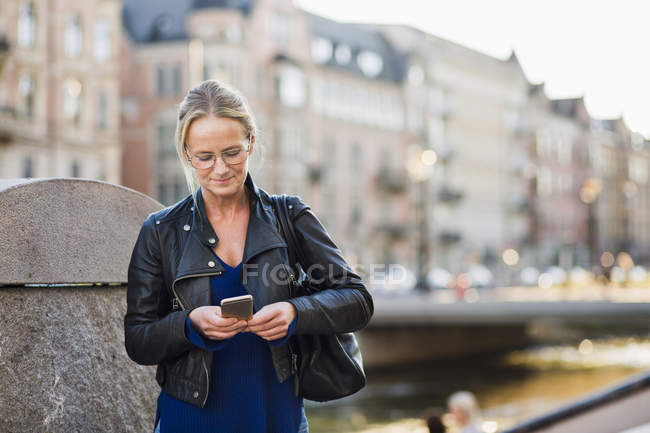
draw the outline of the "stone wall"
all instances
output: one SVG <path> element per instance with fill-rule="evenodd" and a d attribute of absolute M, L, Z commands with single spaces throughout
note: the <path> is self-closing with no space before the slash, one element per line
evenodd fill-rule
<path fill-rule="evenodd" d="M 156 398 L 159 390 L 154 378 L 155 368 L 139 366 L 126 357 L 123 340 L 123 319 L 126 309 L 126 272 L 131 251 L 141 224 L 147 214 L 160 208 L 158 203 L 132 190 L 101 182 L 66 179 L 0 181 L 0 312 L 0 432 L 140 432 L 153 431 Z"/>

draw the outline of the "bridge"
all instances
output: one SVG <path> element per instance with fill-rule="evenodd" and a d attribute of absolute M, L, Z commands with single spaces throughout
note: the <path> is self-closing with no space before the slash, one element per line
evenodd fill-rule
<path fill-rule="evenodd" d="M 475 355 L 512 349 L 523 346 L 530 341 L 529 327 L 542 323 L 597 326 L 646 325 L 650 316 L 650 288 L 622 288 L 595 286 L 594 287 L 541 289 L 526 287 L 502 288 L 477 292 L 472 302 L 456 301 L 452 291 L 436 291 L 429 293 L 413 293 L 400 295 L 374 294 L 375 313 L 370 325 L 358 334 L 366 366 L 371 368 Z"/>

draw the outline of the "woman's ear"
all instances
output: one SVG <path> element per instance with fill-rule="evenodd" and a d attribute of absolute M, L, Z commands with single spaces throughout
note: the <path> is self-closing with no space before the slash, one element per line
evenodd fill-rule
<path fill-rule="evenodd" d="M 249 149 L 248 154 L 251 155 L 252 155 L 255 142 L 255 135 L 253 134 L 252 133 L 249 139 Z"/>

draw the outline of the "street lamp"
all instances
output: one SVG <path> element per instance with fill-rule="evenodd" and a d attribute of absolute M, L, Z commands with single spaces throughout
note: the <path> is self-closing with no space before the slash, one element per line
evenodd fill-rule
<path fill-rule="evenodd" d="M 591 265 L 596 265 L 599 261 L 598 255 L 597 251 L 598 247 L 597 235 L 598 237 L 597 221 L 595 213 L 595 209 L 596 201 L 602 189 L 602 182 L 596 178 L 587 178 L 584 182 L 580 190 L 580 200 L 588 206 L 588 218 L 587 222 L 588 226 L 588 241 Z"/>
<path fill-rule="evenodd" d="M 418 145 L 413 145 L 409 148 L 407 160 L 407 170 L 410 177 L 416 184 L 416 200 L 415 204 L 416 218 L 415 219 L 417 232 L 416 263 L 416 289 L 423 291 L 429 290 L 429 286 L 427 280 L 427 270 L 430 262 L 429 233 L 429 217 L 428 213 L 429 185 L 429 180 L 433 172 L 433 167 L 437 160 L 437 154 L 431 149 L 423 149 Z"/>

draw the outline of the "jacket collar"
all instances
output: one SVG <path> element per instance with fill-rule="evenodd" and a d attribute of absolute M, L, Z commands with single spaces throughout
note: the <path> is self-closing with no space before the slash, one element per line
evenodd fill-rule
<path fill-rule="evenodd" d="M 179 265 L 176 279 L 195 274 L 212 274 L 225 271 L 223 267 L 219 261 L 215 259 L 210 249 L 218 244 L 219 239 L 208 219 L 200 186 L 194 194 L 194 205 L 192 209 L 192 222 L 189 239 L 185 246 Z M 254 182 L 249 172 L 243 185 L 249 190 L 250 206 L 250 215 L 247 230 L 243 258 L 245 264 L 255 256 L 269 249 L 287 246 L 279 234 L 273 222 L 275 220 L 271 206 L 264 203 L 261 197 L 263 193 Z M 207 264 L 212 261 L 214 264 L 213 268 Z"/>

